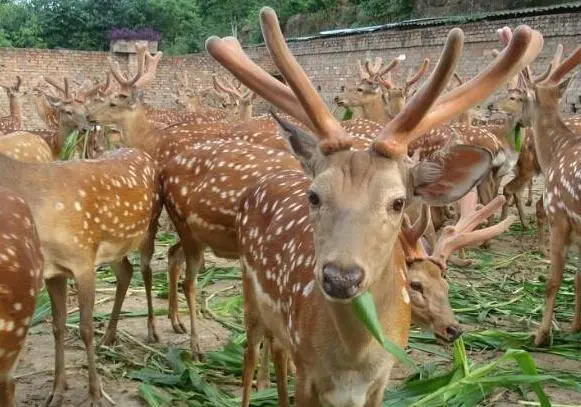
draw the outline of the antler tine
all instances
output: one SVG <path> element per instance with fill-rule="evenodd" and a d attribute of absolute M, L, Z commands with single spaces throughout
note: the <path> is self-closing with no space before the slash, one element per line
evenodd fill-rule
<path fill-rule="evenodd" d="M 422 64 L 419 69 L 414 76 L 410 78 L 406 81 L 405 87 L 406 91 L 408 89 L 421 79 L 421 78 L 427 71 L 429 67 L 430 62 L 430 58 L 424 58 Z"/>
<path fill-rule="evenodd" d="M 206 50 L 223 66 L 227 69 L 250 89 L 279 108 L 286 113 L 292 116 L 314 131 L 315 127 L 295 96 L 289 87 L 284 84 L 265 71 L 250 59 L 243 51 L 237 39 L 232 37 L 221 39 L 217 37 L 209 37 L 206 42 Z"/>
<path fill-rule="evenodd" d="M 358 72 L 359 80 L 362 81 L 369 78 L 368 74 L 367 74 L 362 65 L 361 60 L 358 59 L 357 62 Z"/>
<path fill-rule="evenodd" d="M 543 43 L 543 38 L 540 33 L 523 24 L 516 29 L 509 44 L 493 62 L 489 67 L 472 79 L 441 97 L 434 108 L 423 118 L 421 122 L 413 131 L 417 134 L 422 134 L 435 125 L 443 123 L 474 105 L 484 100 L 496 90 L 507 82 L 528 65 L 536 58 L 542 49 Z"/>
<path fill-rule="evenodd" d="M 136 53 L 137 71 L 133 78 L 128 81 L 127 86 L 133 87 L 140 78 L 144 75 L 146 62 L 145 63 L 146 56 L 146 52 L 148 48 L 147 44 L 136 43 L 135 45 Z"/>
<path fill-rule="evenodd" d="M 213 79 L 215 87 L 226 93 L 230 94 L 234 97 L 238 99 L 242 99 L 242 95 L 239 91 L 231 82 L 226 79 L 227 84 L 226 84 L 215 75 L 213 75 Z"/>
<path fill-rule="evenodd" d="M 64 80 L 64 90 L 65 98 L 67 99 L 71 99 L 70 87 L 69 83 L 69 79 L 66 77 L 62 80 Z"/>
<path fill-rule="evenodd" d="M 374 144 L 375 150 L 380 154 L 386 156 L 405 156 L 407 152 L 407 145 L 412 139 L 414 130 L 422 120 L 447 84 L 458 63 L 463 43 L 463 31 L 455 27 L 449 34 L 438 64 L 427 81 L 412 98 L 398 115 L 384 127 Z M 423 133 L 416 133 L 418 136 Z"/>
<path fill-rule="evenodd" d="M 366 60 L 365 65 L 368 74 L 370 78 L 372 78 L 379 74 L 378 73 L 383 63 L 383 59 L 380 57 L 376 57 L 374 62 L 373 65 L 369 59 Z"/>
<path fill-rule="evenodd" d="M 458 84 L 458 86 L 462 85 L 464 82 L 463 78 L 456 72 L 454 72 L 453 76 L 456 81 Z"/>
<path fill-rule="evenodd" d="M 150 83 L 155 79 L 158 64 L 161 60 L 163 54 L 160 50 L 154 57 L 148 51 L 145 55 L 145 67 L 141 69 L 146 71 L 141 75 L 133 85 L 137 89 L 141 89 Z"/>
<path fill-rule="evenodd" d="M 320 138 L 322 151 L 326 154 L 350 148 L 352 141 L 335 117 L 330 113 L 327 107 L 312 85 L 309 79 L 288 48 L 281 31 L 277 16 L 272 8 L 265 7 L 260 11 L 262 32 L 268 49 L 275 64 L 285 78 L 315 127 L 315 134 Z"/>
<path fill-rule="evenodd" d="M 430 223 L 430 209 L 428 205 L 422 205 L 420 215 L 414 224 L 412 225 L 408 215 L 404 215 L 399 236 L 400 243 L 401 243 L 405 253 L 406 259 L 411 260 L 426 257 L 426 253 L 420 240 Z"/>
<path fill-rule="evenodd" d="M 55 80 L 49 77 L 44 77 L 44 81 L 56 89 L 64 95 L 66 94 L 65 89 Z"/>
<path fill-rule="evenodd" d="M 543 83 L 548 83 L 557 84 L 561 81 L 563 77 L 576 67 L 577 65 L 581 63 L 581 46 L 578 46 L 574 52 L 554 69 L 549 76 Z"/>
<path fill-rule="evenodd" d="M 101 86 L 98 91 L 99 93 L 105 95 L 112 91 L 112 87 L 111 76 L 111 72 L 106 72 L 106 76 L 105 83 L 102 85 Z"/>
<path fill-rule="evenodd" d="M 512 30 L 507 26 L 497 29 L 498 36 L 499 34 L 500 41 L 505 47 L 509 44 L 512 38 Z"/>
<path fill-rule="evenodd" d="M 398 56 L 396 57 L 386 66 L 379 70 L 376 74 L 380 78 L 385 75 L 389 73 L 397 67 L 398 67 L 401 61 Z"/>
<path fill-rule="evenodd" d="M 429 205 L 422 204 L 420 214 L 417 220 L 412 224 L 410 222 L 406 222 L 406 224 L 402 224 L 402 233 L 405 235 L 406 239 L 410 244 L 415 245 L 425 233 L 429 225 L 431 218 Z"/>
<path fill-rule="evenodd" d="M 505 197 L 501 195 L 496 197 L 485 206 L 477 210 L 477 203 L 478 199 L 476 190 L 473 190 L 460 200 L 460 218 L 454 228 L 459 232 L 468 232 L 473 230 L 495 213 L 495 212 L 501 208 L 505 201 Z"/>
<path fill-rule="evenodd" d="M 433 254 L 429 257 L 445 267 L 449 256 L 455 251 L 461 248 L 478 244 L 486 241 L 505 232 L 516 219 L 515 215 L 510 215 L 504 220 L 492 226 L 474 231 L 458 233 L 453 227 L 447 226 L 443 231 L 435 246 Z"/>

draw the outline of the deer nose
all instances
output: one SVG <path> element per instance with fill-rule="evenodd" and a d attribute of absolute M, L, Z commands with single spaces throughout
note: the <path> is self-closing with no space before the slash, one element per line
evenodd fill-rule
<path fill-rule="evenodd" d="M 458 325 L 451 325 L 446 328 L 446 330 L 447 340 L 451 342 L 455 340 L 462 334 L 462 330 L 460 326 Z"/>
<path fill-rule="evenodd" d="M 323 290 L 330 297 L 338 299 L 348 299 L 354 297 L 357 293 L 360 285 L 363 280 L 364 274 L 363 270 L 359 266 L 354 266 L 343 268 L 331 263 L 323 264 Z"/>

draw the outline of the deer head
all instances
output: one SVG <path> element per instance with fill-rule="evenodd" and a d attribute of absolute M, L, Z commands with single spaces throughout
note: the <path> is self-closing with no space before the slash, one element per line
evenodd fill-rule
<path fill-rule="evenodd" d="M 228 100 L 233 101 L 228 105 L 222 105 L 227 109 L 237 113 L 240 119 L 244 120 L 249 119 L 252 115 L 252 104 L 256 97 L 257 94 L 248 89 L 242 89 L 240 81 L 236 86 L 231 82 L 224 79 L 220 79 L 217 75 L 213 75 L 213 81 L 216 91 L 229 95 Z"/>
<path fill-rule="evenodd" d="M 198 112 L 200 109 L 202 104 L 200 95 L 191 87 L 189 81 L 188 77 L 187 72 L 183 71 L 182 73 L 176 73 L 176 76 L 179 82 L 179 85 L 176 92 L 171 95 L 175 98 L 175 102 L 179 107 L 191 112 Z"/>
<path fill-rule="evenodd" d="M 426 57 L 419 68 L 415 73 L 410 70 L 407 77 L 406 81 L 398 86 L 392 81 L 391 74 L 388 70 L 386 77 L 381 76 L 381 83 L 385 90 L 383 96 L 387 114 L 389 118 L 393 118 L 402 110 L 405 103 L 409 96 L 414 85 L 425 75 L 429 68 L 430 60 Z M 405 56 L 400 56 L 400 60 L 405 59 Z"/>
<path fill-rule="evenodd" d="M 453 28 L 448 37 L 440 61 L 429 79 L 392 121 L 387 124 L 368 151 L 351 151 L 352 140 L 337 120 L 333 117 L 286 45 L 275 12 L 266 6 L 261 11 L 261 25 L 267 47 L 275 64 L 285 78 L 288 86 L 281 83 L 251 61 L 235 38 L 209 38 L 205 46 L 211 55 L 250 89 L 309 128 L 309 133 L 275 116 L 291 149 L 313 181 L 308 194 L 316 257 L 315 279 L 327 298 L 333 301 L 348 301 L 372 286 L 390 266 L 392 251 L 400 229 L 404 210 L 409 203 L 418 199 L 430 204 L 444 204 L 459 199 L 475 185 L 489 169 L 492 156 L 485 150 L 465 145 L 453 146 L 446 155 L 434 161 L 425 160 L 412 167 L 407 156 L 407 146 L 409 142 L 485 98 L 537 56 L 542 46 L 541 35 L 525 26 L 519 28 L 509 46 L 486 71 L 447 94 L 440 96 L 457 65 L 463 43 L 463 32 Z"/>
<path fill-rule="evenodd" d="M 16 79 L 14 85 L 4 84 L 0 83 L 0 87 L 2 87 L 6 92 L 8 97 L 11 98 L 15 98 L 19 96 L 21 91 L 20 92 L 20 87 L 22 83 L 22 79 L 20 76 L 16 76 Z"/>
<path fill-rule="evenodd" d="M 137 72 L 130 78 L 122 73 L 116 61 L 109 59 L 110 71 L 119 86 L 119 90 L 114 92 L 110 87 L 104 90 L 99 90 L 99 95 L 93 102 L 88 105 L 89 117 L 90 121 L 106 125 L 116 125 L 123 129 L 127 128 L 128 123 L 134 123 L 140 116 L 140 112 L 137 108 L 140 104 L 140 94 L 144 88 L 154 80 L 156 74 L 157 68 L 162 56 L 162 52 L 158 52 L 155 56 L 150 55 L 146 44 L 136 44 L 137 58 Z"/>

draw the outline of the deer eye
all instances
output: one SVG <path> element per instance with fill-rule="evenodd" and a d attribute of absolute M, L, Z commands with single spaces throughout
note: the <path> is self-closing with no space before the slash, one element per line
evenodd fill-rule
<path fill-rule="evenodd" d="M 421 282 L 417 281 L 411 281 L 410 286 L 411 289 L 420 293 L 423 294 L 423 286 Z"/>
<path fill-rule="evenodd" d="M 393 211 L 400 213 L 404 207 L 406 201 L 405 198 L 398 198 L 394 200 L 391 205 Z"/>
<path fill-rule="evenodd" d="M 307 193 L 307 197 L 311 206 L 316 207 L 318 207 L 320 204 L 320 197 L 316 193 L 311 190 L 310 189 Z"/>

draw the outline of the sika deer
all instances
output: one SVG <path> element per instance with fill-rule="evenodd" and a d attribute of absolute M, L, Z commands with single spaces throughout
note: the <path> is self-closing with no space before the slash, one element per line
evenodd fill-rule
<path fill-rule="evenodd" d="M 49 162 L 53 159 L 51 150 L 48 144 L 41 137 L 31 133 L 23 131 L 17 131 L 4 136 L 0 137 L 0 153 L 19 161 L 34 163 Z"/>
<path fill-rule="evenodd" d="M 0 405 L 7 407 L 15 407 L 15 385 L 12 375 L 23 347 L 28 329 L 35 309 L 36 297 L 43 285 L 43 257 L 41 253 L 39 239 L 30 209 L 22 197 L 5 188 L 0 188 L 0 239 L 2 246 L 0 253 L 0 319 L 2 328 L 0 335 Z"/>
<path fill-rule="evenodd" d="M 407 143 L 487 97 L 538 54 L 542 45 L 542 36 L 527 27 L 520 27 L 511 45 L 487 71 L 447 95 L 440 95 L 456 67 L 462 44 L 462 30 L 451 30 L 440 61 L 428 81 L 406 106 L 382 131 L 368 151 L 349 151 L 352 141 L 330 113 L 285 44 L 276 15 L 271 8 L 262 8 L 261 15 L 263 34 L 271 56 L 290 88 L 254 66 L 235 39 L 210 38 L 206 44 L 208 52 L 250 89 L 308 126 L 311 132 L 306 132 L 282 120 L 280 124 L 292 150 L 312 179 L 310 190 L 290 188 L 292 172 L 287 171 L 265 177 L 241 197 L 236 221 L 242 261 L 248 347 L 245 355 L 243 404 L 247 405 L 257 349 L 265 333 L 274 339 L 280 405 L 288 405 L 286 385 L 282 377 L 286 371 L 285 353 L 291 353 L 297 369 L 296 404 L 303 407 L 326 405 L 359 407 L 380 405 L 393 360 L 370 335 L 353 314 L 349 301 L 361 293 L 371 289 L 378 307 L 379 317 L 387 336 L 403 347 L 407 341 L 410 319 L 410 307 L 405 278 L 405 256 L 397 238 L 407 200 L 421 199 L 429 203 L 447 203 L 460 198 L 478 182 L 491 163 L 490 154 L 485 150 L 469 146 L 456 146 L 437 161 L 424 160 L 412 169 L 408 168 Z M 299 217 L 287 203 L 293 194 L 310 202 L 310 213 Z"/>
<path fill-rule="evenodd" d="M 581 47 L 578 47 L 568 58 L 561 62 L 562 47 L 558 49 L 545 78 L 535 83 L 525 76 L 527 99 L 526 111 L 531 120 L 536 150 L 540 166 L 545 176 L 546 184 L 543 198 L 545 210 L 550 227 L 550 238 L 551 276 L 547 282 L 546 301 L 542 322 L 536 333 L 535 344 L 539 345 L 547 343 L 550 334 L 556 295 L 562 282 L 564 265 L 570 245 L 579 246 L 581 234 L 581 216 L 580 185 L 581 169 L 577 168 L 581 151 L 581 135 L 572 131 L 560 117 L 558 102 L 572 78 L 562 79 L 581 62 Z M 575 333 L 581 331 L 581 271 L 578 271 L 576 277 L 576 305 L 572 329 Z"/>
<path fill-rule="evenodd" d="M 56 407 L 62 405 L 66 384 L 64 358 L 64 341 L 66 312 L 67 278 L 72 275 L 78 288 L 78 297 L 80 312 L 80 333 L 86 348 L 89 374 L 89 397 L 92 405 L 100 405 L 101 389 L 94 359 L 93 330 L 92 322 L 95 282 L 95 267 L 104 263 L 112 263 L 118 279 L 118 291 L 116 295 L 116 305 L 128 285 L 132 270 L 125 256 L 131 251 L 139 247 L 148 229 L 154 200 L 154 162 L 148 155 L 135 150 L 122 149 L 97 160 L 34 164 L 22 163 L 0 154 L 0 171 L 3 175 L 0 185 L 20 194 L 29 204 L 39 234 L 45 261 L 44 278 L 51 299 L 55 345 L 55 379 L 52 391 L 46 402 L 45 406 Z"/>
<path fill-rule="evenodd" d="M 230 83 L 226 84 L 215 75 L 214 74 L 213 80 L 216 88 L 230 95 L 235 101 L 236 111 L 233 112 L 233 121 L 242 121 L 249 120 L 252 116 L 252 104 L 256 97 L 255 93 L 247 89 L 242 91 L 234 86 Z"/>
<path fill-rule="evenodd" d="M 9 101 L 10 115 L 0 118 L 0 133 L 5 133 L 8 131 L 18 130 L 22 128 L 22 119 L 20 95 L 21 95 L 20 88 L 22 81 L 21 76 L 16 76 L 16 81 L 14 85 L 0 84 L 0 87 L 4 88 L 8 97 Z"/>

